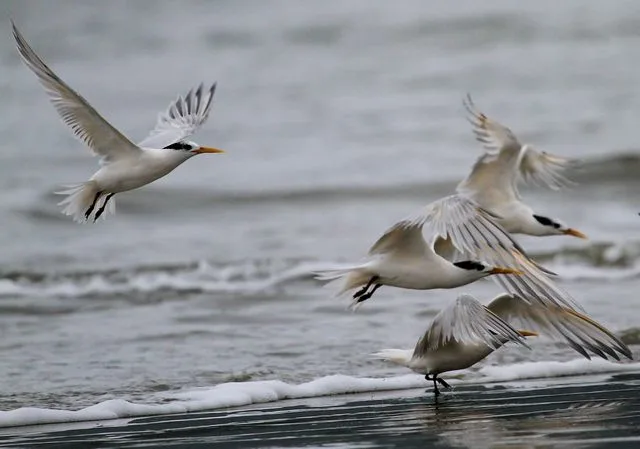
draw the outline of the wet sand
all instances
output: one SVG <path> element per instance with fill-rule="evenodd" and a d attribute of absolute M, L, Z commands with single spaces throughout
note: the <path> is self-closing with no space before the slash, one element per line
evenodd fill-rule
<path fill-rule="evenodd" d="M 0 447 L 26 447 L 35 448 L 54 447 L 75 448 L 98 447 L 251 448 L 302 447 L 466 447 L 470 448 L 575 447 L 640 447 L 640 373 L 610 376 L 585 376 L 483 385 L 461 385 L 435 399 L 430 389 L 407 390 L 284 401 L 271 404 L 206 412 L 117 420 L 8 428 L 0 430 Z"/>

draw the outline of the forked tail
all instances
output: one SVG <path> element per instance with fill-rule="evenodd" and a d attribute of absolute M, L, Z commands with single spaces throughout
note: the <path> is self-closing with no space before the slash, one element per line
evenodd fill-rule
<path fill-rule="evenodd" d="M 413 355 L 414 350 L 394 349 L 383 349 L 371 355 L 377 359 L 389 361 L 398 365 L 409 367 L 409 365 Z"/>
<path fill-rule="evenodd" d="M 65 186 L 66 189 L 54 193 L 67 196 L 58 205 L 65 206 L 61 212 L 65 215 L 72 216 L 75 222 L 83 223 L 91 220 L 96 221 L 97 219 L 110 213 L 115 213 L 115 201 L 110 198 L 114 195 L 99 191 L 95 181 L 88 181 L 80 184 Z"/>
<path fill-rule="evenodd" d="M 350 290 L 366 285 L 374 274 L 366 272 L 366 265 L 356 265 L 354 266 L 344 267 L 319 271 L 314 273 L 316 276 L 315 278 L 322 281 L 327 281 L 327 286 L 333 287 L 335 283 L 340 285 L 335 295 L 335 296 L 339 296 Z"/>

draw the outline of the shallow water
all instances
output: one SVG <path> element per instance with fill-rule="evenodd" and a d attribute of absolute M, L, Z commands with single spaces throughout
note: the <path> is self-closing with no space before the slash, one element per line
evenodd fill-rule
<path fill-rule="evenodd" d="M 383 289 L 355 314 L 345 311 L 349 301 L 335 298 L 309 275 L 314 269 L 359 258 L 384 229 L 419 206 L 451 192 L 481 151 L 463 117 L 462 96 L 471 91 L 478 106 L 542 150 L 586 160 L 574 178 L 579 185 L 562 193 L 525 189 L 526 200 L 543 213 L 562 219 L 592 237 L 588 243 L 562 238 L 521 238 L 524 246 L 562 276 L 562 283 L 593 317 L 637 343 L 640 242 L 639 238 L 640 155 L 636 136 L 640 102 L 637 94 L 640 5 L 633 2 L 565 1 L 475 3 L 334 1 L 309 5 L 291 1 L 152 2 L 55 2 L 19 0 L 0 5 L 2 80 L 0 167 L 0 248 L 0 351 L 0 410 L 29 406 L 73 410 L 115 398 L 144 402 L 157 393 L 235 381 L 278 379 L 298 383 L 337 373 L 363 377 L 403 375 L 404 371 L 370 359 L 369 354 L 385 347 L 411 347 L 440 308 L 464 290 L 486 300 L 499 292 L 493 282 L 480 282 L 456 291 L 415 292 Z M 168 101 L 200 82 L 219 81 L 212 118 L 193 140 L 226 149 L 228 154 L 189 161 L 166 178 L 139 191 L 118 195 L 118 214 L 94 225 L 79 226 L 59 213 L 57 186 L 83 180 L 92 174 L 97 163 L 61 123 L 36 80 L 20 62 L 11 40 L 9 15 L 43 59 L 115 125 L 134 139 L 142 139 Z M 568 348 L 541 340 L 531 350 L 503 349 L 486 360 L 483 365 L 576 358 Z"/>
<path fill-rule="evenodd" d="M 0 447 L 49 447 L 61 444 L 70 448 L 82 448 L 90 445 L 104 447 L 217 447 L 221 448 L 252 447 L 258 448 L 317 447 L 344 448 L 430 447 L 487 449 L 516 447 L 530 448 L 567 447 L 573 448 L 636 447 L 640 440 L 639 381 L 637 374 L 603 377 L 556 379 L 543 386 L 532 383 L 465 386 L 444 394 L 437 400 L 422 390 L 394 391 L 283 402 L 276 405 L 227 410 L 223 412 L 203 412 L 101 422 L 72 423 L 7 429 L 0 432 Z"/>

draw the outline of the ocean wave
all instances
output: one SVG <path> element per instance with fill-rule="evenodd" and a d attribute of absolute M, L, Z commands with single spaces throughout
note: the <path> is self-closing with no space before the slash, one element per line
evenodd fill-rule
<path fill-rule="evenodd" d="M 205 261 L 180 265 L 144 266 L 119 270 L 92 271 L 88 272 L 79 271 L 66 273 L 20 272 L 10 272 L 0 275 L 0 297 L 68 297 L 73 298 L 93 296 L 112 296 L 163 291 L 201 293 L 225 292 L 250 294 L 272 289 L 284 283 L 291 282 L 301 279 L 310 279 L 315 271 L 335 267 L 336 263 L 311 262 L 292 260 L 285 261 L 258 260 L 254 261 L 225 264 L 211 264 Z"/>
<path fill-rule="evenodd" d="M 27 407 L 0 412 L 0 427 L 8 427 L 41 424 L 105 420 L 155 415 L 194 412 L 275 402 L 290 399 L 297 399 L 394 390 L 406 390 L 428 387 L 422 375 L 412 374 L 389 378 L 360 378 L 340 374 L 323 377 L 303 384 L 290 384 L 277 380 L 225 383 L 210 387 L 155 395 L 153 403 L 145 404 L 133 403 L 123 399 L 112 399 L 75 411 Z M 521 363 L 501 366 L 486 366 L 475 372 L 465 371 L 445 377 L 452 385 L 480 382 L 484 384 L 514 381 L 519 380 L 640 371 L 640 363 L 615 363 L 598 359 L 593 360 L 578 359 L 565 362 L 550 361 Z"/>
<path fill-rule="evenodd" d="M 627 241 L 623 242 L 590 242 L 589 244 L 578 247 L 568 246 L 561 246 L 551 251 L 535 253 L 530 254 L 538 261 L 543 262 L 549 262 L 559 265 L 576 265 L 607 268 L 633 268 L 640 258 L 640 241 Z"/>
<path fill-rule="evenodd" d="M 169 265 L 153 265 L 89 271 L 52 272 L 14 271 L 0 273 L 0 298 L 35 297 L 77 298 L 99 296 L 120 296 L 139 293 L 166 292 L 191 293 L 208 293 L 225 292 L 251 295 L 300 281 L 312 281 L 314 272 L 343 266 L 345 262 L 291 259 L 277 260 L 266 259 L 225 263 L 215 263 L 203 261 Z M 560 279 L 569 281 L 588 280 L 616 281 L 640 277 L 640 242 L 627 242 L 623 244 L 608 242 L 596 242 L 580 247 L 560 247 L 552 252 L 532 253 L 532 257 L 560 275 Z"/>
<path fill-rule="evenodd" d="M 143 192 L 133 192 L 117 206 L 131 215 L 140 214 L 161 213 L 164 204 L 180 204 L 188 208 L 196 209 L 205 205 L 209 210 L 213 207 L 237 207 L 257 204 L 263 206 L 270 203 L 305 204 L 317 202 L 327 202 L 370 201 L 373 197 L 377 200 L 412 199 L 419 201 L 430 201 L 452 193 L 466 172 L 462 172 L 459 177 L 448 179 L 435 179 L 413 182 L 395 182 L 391 184 L 337 184 L 332 180 L 331 184 L 306 188 L 290 189 L 279 188 L 254 190 L 230 190 L 218 189 L 214 191 L 207 189 L 155 186 L 148 188 Z M 626 185 L 640 181 L 637 175 L 640 170 L 640 151 L 628 151 L 609 155 L 590 158 L 582 161 L 577 169 L 571 171 L 569 177 L 580 185 L 582 189 L 595 188 L 604 183 L 616 183 Z M 59 215 L 56 210 L 50 209 L 43 210 L 40 204 L 36 209 L 24 211 L 34 218 L 46 220 L 57 219 Z M 59 198 L 52 191 L 44 192 L 42 204 L 50 204 Z M 469 168 L 473 162 L 472 157 L 469 161 Z"/>

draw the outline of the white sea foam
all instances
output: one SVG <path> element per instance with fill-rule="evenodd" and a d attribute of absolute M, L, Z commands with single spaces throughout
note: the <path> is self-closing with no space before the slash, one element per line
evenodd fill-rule
<path fill-rule="evenodd" d="M 20 426 L 37 424 L 104 420 L 142 416 L 202 411 L 272 402 L 288 399 L 296 399 L 379 391 L 424 388 L 427 384 L 422 375 L 409 374 L 401 376 L 388 378 L 359 378 L 343 375 L 333 375 L 317 379 L 307 383 L 292 385 L 277 380 L 227 383 L 208 388 L 202 388 L 165 394 L 152 398 L 161 403 L 137 404 L 121 399 L 110 400 L 76 411 L 33 408 L 22 408 L 9 411 L 0 412 L 0 427 Z M 589 361 L 585 359 L 577 359 L 566 362 L 532 362 L 501 366 L 487 366 L 474 373 L 462 370 L 464 380 L 457 378 L 447 380 L 453 384 L 464 382 L 470 383 L 481 380 L 485 384 L 489 382 L 505 382 L 525 379 L 548 378 L 599 373 L 609 373 L 633 371 L 640 372 L 640 363 L 614 363 L 599 359 Z"/>
<path fill-rule="evenodd" d="M 484 366 L 477 372 L 490 382 L 500 382 L 526 379 L 547 378 L 592 374 L 619 372 L 629 372 L 640 371 L 640 363 L 615 363 L 599 358 L 595 358 L 591 360 L 582 358 L 569 361 L 523 362 L 509 365 L 497 366 Z"/>
<path fill-rule="evenodd" d="M 186 265 L 179 267 L 141 267 L 121 270 L 92 273 L 75 273 L 46 275 L 25 273 L 24 275 L 0 278 L 0 297 L 50 297 L 73 298 L 91 296 L 122 295 L 160 291 L 191 292 L 195 291 L 206 293 L 226 292 L 251 294 L 279 287 L 301 279 L 311 279 L 316 272 L 350 266 L 329 261 L 304 261 L 288 260 L 282 261 L 264 260 L 225 265 L 212 265 L 203 261 L 196 265 Z M 587 261 L 564 260 L 561 258 L 546 266 L 559 274 L 561 279 L 572 280 L 595 280 L 614 281 L 640 277 L 640 264 L 633 264 L 622 267 L 616 266 L 593 266 Z M 336 287 L 330 283 L 325 286 L 330 290 Z"/>
<path fill-rule="evenodd" d="M 290 267 L 274 266 L 263 267 L 250 264 L 221 267 L 213 267 L 204 262 L 193 268 L 176 270 L 166 269 L 150 270 L 128 273 L 98 273 L 87 275 L 73 275 L 53 277 L 48 279 L 33 281 L 21 278 L 15 279 L 0 279 L 0 297 L 59 297 L 70 298 L 101 295 L 122 295 L 134 293 L 146 293 L 165 290 L 181 292 L 188 291 L 197 291 L 206 293 L 227 292 L 255 293 L 274 288 L 281 284 L 303 278 L 309 278 L 315 270 L 326 268 L 327 263 L 299 263 Z"/>

